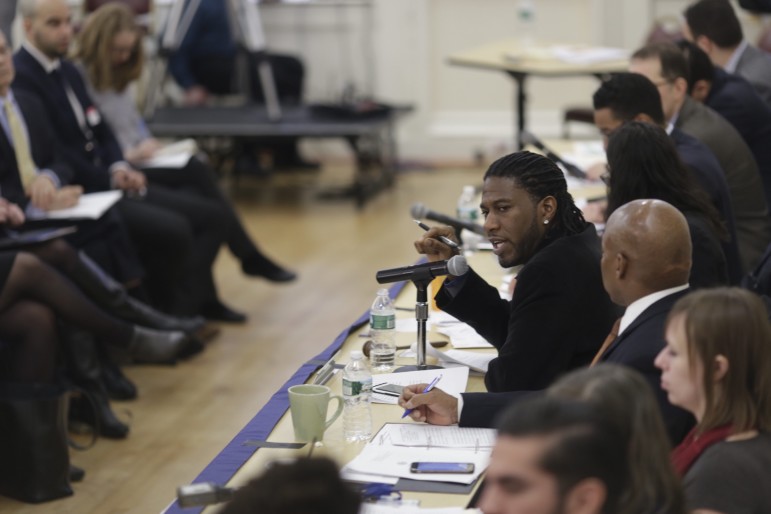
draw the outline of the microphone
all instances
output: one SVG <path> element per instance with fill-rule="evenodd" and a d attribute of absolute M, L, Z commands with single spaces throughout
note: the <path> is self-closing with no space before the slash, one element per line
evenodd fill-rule
<path fill-rule="evenodd" d="M 430 280 L 438 276 L 448 275 L 459 276 L 464 275 L 469 269 L 466 259 L 463 256 L 457 255 L 445 261 L 438 261 L 378 271 L 376 274 L 376 279 L 379 284 L 410 280 L 414 281 L 423 280 Z"/>
<path fill-rule="evenodd" d="M 424 205 L 420 203 L 414 203 L 410 210 L 411 216 L 415 219 L 426 219 L 438 222 L 452 227 L 459 232 L 463 229 L 465 229 L 477 234 L 484 236 L 486 235 L 483 226 L 473 223 L 464 221 L 439 213 L 432 211 Z"/>
<path fill-rule="evenodd" d="M 577 178 L 586 179 L 586 173 L 575 165 L 564 160 L 543 144 L 535 135 L 528 131 L 522 131 L 520 134 L 520 140 L 523 145 L 531 145 L 544 152 L 545 156 L 557 164 L 561 164 L 569 174 Z"/>

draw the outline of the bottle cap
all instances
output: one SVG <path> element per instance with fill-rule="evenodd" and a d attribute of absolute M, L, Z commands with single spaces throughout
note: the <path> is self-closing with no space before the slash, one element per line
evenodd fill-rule
<path fill-rule="evenodd" d="M 353 360 L 360 360 L 363 358 L 363 354 L 361 350 L 352 350 L 350 353 L 350 358 Z"/>

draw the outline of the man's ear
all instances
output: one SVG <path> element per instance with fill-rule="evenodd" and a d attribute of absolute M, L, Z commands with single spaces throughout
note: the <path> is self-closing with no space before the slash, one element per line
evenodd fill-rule
<path fill-rule="evenodd" d="M 545 196 L 539 203 L 539 208 L 540 224 L 546 224 L 553 223 L 558 210 L 556 197 L 551 196 Z M 548 219 L 548 223 L 544 223 L 547 221 Z"/>
<path fill-rule="evenodd" d="M 676 90 L 683 96 L 687 96 L 688 86 L 687 80 L 682 77 L 678 77 L 673 81 L 673 85 Z"/>
<path fill-rule="evenodd" d="M 711 82 L 702 79 L 695 82 L 692 89 L 691 97 L 697 101 L 703 103 L 709 94 L 711 87 Z"/>
<path fill-rule="evenodd" d="M 605 484 L 597 478 L 587 478 L 577 483 L 566 495 L 564 499 L 564 512 L 567 514 L 596 514 L 601 513 L 607 497 L 607 490 Z"/>
<path fill-rule="evenodd" d="M 615 256 L 616 270 L 615 268 L 616 279 L 624 279 L 628 271 L 628 265 L 629 261 L 625 255 L 619 252 Z"/>
<path fill-rule="evenodd" d="M 713 42 L 706 36 L 700 35 L 695 39 L 695 43 L 706 53 L 711 56 L 715 46 Z"/>

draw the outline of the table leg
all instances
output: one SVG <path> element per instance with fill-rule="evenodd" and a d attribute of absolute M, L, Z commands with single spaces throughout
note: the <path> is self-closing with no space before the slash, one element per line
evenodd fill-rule
<path fill-rule="evenodd" d="M 518 150 L 522 150 L 524 146 L 520 139 L 520 134 L 526 129 L 526 108 L 527 98 L 525 86 L 527 75 L 526 73 L 516 72 L 510 72 L 507 73 L 513 78 L 516 83 L 516 95 L 515 99 L 516 105 L 516 112 L 514 142 L 514 147 Z"/>

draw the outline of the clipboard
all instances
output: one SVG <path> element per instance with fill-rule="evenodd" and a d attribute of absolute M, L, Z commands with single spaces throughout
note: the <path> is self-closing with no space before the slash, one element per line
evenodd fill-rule
<path fill-rule="evenodd" d="M 77 227 L 73 226 L 64 226 L 66 227 L 36 229 L 24 231 L 6 230 L 0 231 L 0 250 L 5 250 L 17 248 L 21 248 L 44 242 L 71 234 L 77 231 Z"/>

